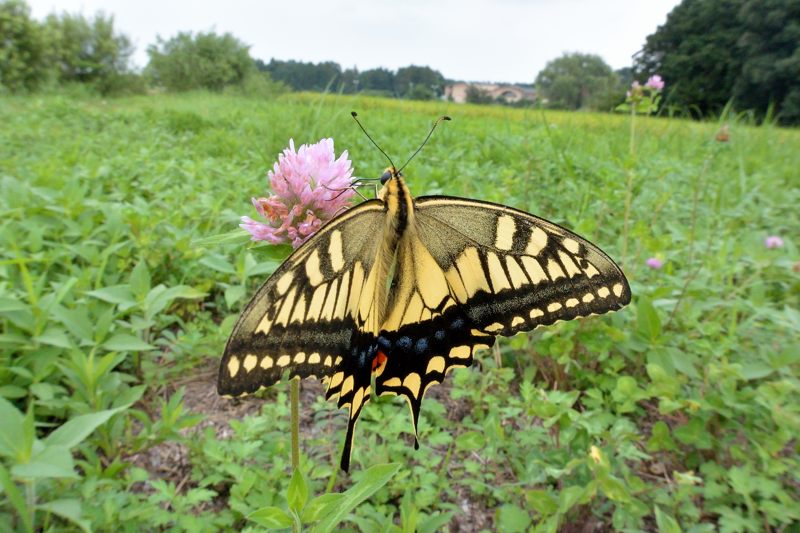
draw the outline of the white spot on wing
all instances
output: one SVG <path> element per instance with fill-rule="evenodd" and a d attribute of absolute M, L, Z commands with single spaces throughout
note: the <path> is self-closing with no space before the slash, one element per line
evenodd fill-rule
<path fill-rule="evenodd" d="M 321 269 L 319 254 L 318 250 L 314 248 L 305 263 L 305 268 L 308 279 L 311 285 L 315 286 L 321 283 L 324 279 Z"/>
<path fill-rule="evenodd" d="M 560 310 L 562 308 L 562 304 L 558 302 L 553 302 L 547 306 L 547 311 L 552 313 L 553 312 Z"/>
<path fill-rule="evenodd" d="M 565 238 L 562 242 L 563 246 L 572 254 L 578 254 L 580 249 L 580 244 L 576 241 L 570 238 Z"/>
<path fill-rule="evenodd" d="M 240 366 L 240 362 L 236 356 L 232 356 L 229 360 L 227 367 L 228 367 L 230 377 L 232 378 L 235 377 L 239 370 Z"/>
<path fill-rule="evenodd" d="M 496 293 L 502 290 L 511 288 L 511 284 L 506 276 L 502 265 L 497 255 L 492 252 L 487 252 L 487 262 L 493 291 Z"/>
<path fill-rule="evenodd" d="M 496 226 L 495 247 L 500 250 L 510 250 L 512 247 L 513 239 L 516 229 L 516 224 L 513 218 L 508 215 L 503 215 L 498 218 Z"/>
<path fill-rule="evenodd" d="M 619 283 L 618 283 L 613 286 L 612 290 L 615 295 L 615 296 L 620 297 L 622 293 L 623 289 L 623 286 Z"/>
<path fill-rule="evenodd" d="M 537 255 L 547 246 L 548 236 L 540 227 L 534 227 L 531 232 L 528 244 L 526 248 L 526 253 L 533 256 Z"/>
<path fill-rule="evenodd" d="M 292 271 L 288 271 L 280 277 L 276 284 L 276 288 L 280 296 L 281 295 L 285 294 L 291 284 L 294 277 Z"/>
<path fill-rule="evenodd" d="M 342 241 L 342 236 L 340 230 L 334 230 L 331 234 L 330 238 L 329 251 L 331 265 L 335 273 L 338 272 L 343 268 L 344 264 Z"/>

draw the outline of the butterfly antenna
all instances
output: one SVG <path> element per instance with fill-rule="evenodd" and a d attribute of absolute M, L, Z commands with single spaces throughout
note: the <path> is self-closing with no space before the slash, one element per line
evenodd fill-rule
<path fill-rule="evenodd" d="M 410 163 L 414 158 L 422 149 L 428 142 L 437 126 L 443 121 L 450 121 L 451 119 L 448 115 L 443 115 L 436 120 L 431 129 L 429 133 L 425 139 L 419 147 L 414 153 L 398 171 L 398 173 Z"/>
<path fill-rule="evenodd" d="M 351 111 L 351 115 L 355 121 L 368 138 L 373 144 L 387 159 L 389 161 L 392 168 L 396 168 L 390 157 L 386 153 L 375 141 L 369 134 L 360 122 L 357 117 L 358 116 L 355 111 Z"/>

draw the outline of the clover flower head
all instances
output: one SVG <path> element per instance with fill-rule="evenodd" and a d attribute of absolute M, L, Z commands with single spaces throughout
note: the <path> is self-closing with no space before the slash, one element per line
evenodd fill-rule
<path fill-rule="evenodd" d="M 658 91 L 660 91 L 664 88 L 665 84 L 663 80 L 660 75 L 656 74 L 649 78 L 645 84 L 645 87 Z"/>
<path fill-rule="evenodd" d="M 645 262 L 648 267 L 655 270 L 658 270 L 662 268 L 664 264 L 664 261 L 656 257 L 650 257 Z"/>
<path fill-rule="evenodd" d="M 784 246 L 784 242 L 782 238 L 778 236 L 773 235 L 765 238 L 764 244 L 766 248 L 771 249 L 780 248 Z"/>
<path fill-rule="evenodd" d="M 289 242 L 296 248 L 308 239 L 327 221 L 335 216 L 337 212 L 346 207 L 354 192 L 351 187 L 352 165 L 346 150 L 336 160 L 333 140 L 327 137 L 314 144 L 302 145 L 296 150 L 293 140 L 289 140 L 289 147 L 285 149 L 268 175 L 272 192 L 269 197 L 251 198 L 257 212 L 266 222 L 257 221 L 247 216 L 241 217 L 241 227 L 249 232 L 253 241 L 264 240 L 274 244 Z"/>

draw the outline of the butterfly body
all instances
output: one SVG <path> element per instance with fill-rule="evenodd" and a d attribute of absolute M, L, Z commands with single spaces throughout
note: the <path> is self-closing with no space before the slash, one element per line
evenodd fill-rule
<path fill-rule="evenodd" d="M 449 369 L 471 365 L 475 351 L 492 346 L 497 335 L 510 335 L 563 320 L 619 309 L 630 301 L 630 289 L 622 272 L 607 255 L 589 242 L 559 226 L 510 207 L 472 200 L 441 196 L 413 198 L 401 174 L 391 167 L 382 178 L 384 184 L 376 199 L 363 202 L 330 221 L 286 260 L 257 292 L 234 327 L 221 362 L 218 385 L 219 393 L 237 396 L 276 383 L 287 369 L 291 377 L 321 377 L 327 385 L 326 398 L 337 396 L 339 407 L 349 407 L 349 421 L 341 467 L 347 471 L 356 421 L 373 388 L 378 395 L 399 394 L 409 400 L 415 432 L 423 396 L 430 385 L 442 382 Z"/>

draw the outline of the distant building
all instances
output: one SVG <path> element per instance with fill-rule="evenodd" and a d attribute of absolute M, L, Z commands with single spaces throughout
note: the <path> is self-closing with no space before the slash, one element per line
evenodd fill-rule
<path fill-rule="evenodd" d="M 494 100 L 500 100 L 509 103 L 516 103 L 524 100 L 535 101 L 536 94 L 534 89 L 517 85 L 507 84 L 473 83 L 458 82 L 453 84 L 446 85 L 444 91 L 444 98 L 457 103 L 466 103 L 467 99 L 467 91 L 471 86 L 480 90 L 484 91 Z"/>

